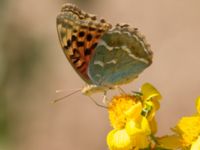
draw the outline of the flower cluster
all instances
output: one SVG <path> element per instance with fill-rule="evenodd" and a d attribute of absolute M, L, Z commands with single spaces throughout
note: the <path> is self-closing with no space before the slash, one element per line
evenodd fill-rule
<path fill-rule="evenodd" d="M 131 95 L 127 94 L 122 94 L 118 96 L 113 97 L 108 106 L 109 117 L 111 125 L 114 128 L 107 134 L 107 143 L 110 150 L 172 150 L 200 150 L 200 97 L 197 99 L 196 104 L 197 113 L 191 116 L 186 117 L 182 117 L 177 124 L 172 130 L 175 134 L 160 137 L 156 137 L 155 134 L 157 131 L 157 124 L 155 119 L 155 115 L 157 111 L 160 107 L 161 96 L 157 89 L 150 84 L 146 82 L 141 88 L 140 92 L 135 92 Z"/>
<path fill-rule="evenodd" d="M 192 116 L 184 117 L 181 118 L 176 126 L 173 130 L 175 133 L 175 134 L 168 136 L 161 137 L 158 141 L 162 146 L 163 147 L 170 149 L 185 149 L 196 150 L 200 150 L 200 97 L 199 97 L 196 102 L 196 105 L 197 113 Z M 172 144 L 173 143 L 175 144 Z"/>
<path fill-rule="evenodd" d="M 117 96 L 113 97 L 113 98 L 109 104 L 108 109 L 111 125 L 114 129 L 110 131 L 107 137 L 107 142 L 110 150 L 133 150 L 142 149 L 154 146 L 155 142 L 153 136 L 157 130 L 157 125 L 155 119 L 155 113 L 159 108 L 159 103 L 161 96 L 159 92 L 150 84 L 146 82 L 141 88 L 140 92 L 136 92 L 132 95 L 124 94 Z"/>

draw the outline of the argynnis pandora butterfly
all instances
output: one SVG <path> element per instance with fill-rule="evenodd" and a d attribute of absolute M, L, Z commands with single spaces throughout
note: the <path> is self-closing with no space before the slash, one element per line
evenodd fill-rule
<path fill-rule="evenodd" d="M 149 45 L 145 41 L 144 37 L 140 35 L 137 29 L 130 26 L 126 24 L 122 25 L 117 24 L 112 28 L 111 24 L 107 23 L 104 19 L 97 20 L 96 16 L 87 13 L 81 10 L 72 4 L 65 4 L 62 8 L 60 13 L 57 17 L 57 30 L 61 45 L 66 56 L 69 61 L 73 67 L 80 76 L 87 84 L 82 91 L 83 94 L 88 95 L 100 91 L 104 92 L 110 89 L 114 89 L 122 84 L 128 83 L 134 79 L 146 68 L 152 63 L 152 53 Z"/>

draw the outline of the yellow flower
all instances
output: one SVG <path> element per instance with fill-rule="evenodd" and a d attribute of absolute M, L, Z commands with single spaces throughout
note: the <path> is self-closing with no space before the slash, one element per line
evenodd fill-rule
<path fill-rule="evenodd" d="M 142 86 L 141 90 L 141 94 L 140 96 L 136 95 L 122 95 L 113 97 L 108 107 L 109 117 L 111 125 L 114 129 L 110 131 L 107 137 L 107 142 L 110 150 L 131 150 L 142 149 L 146 148 L 150 145 L 151 141 L 150 135 L 156 132 L 156 124 L 154 116 L 155 116 L 155 111 L 159 108 L 158 106 L 159 100 L 161 97 L 159 93 L 153 86 L 148 83 L 147 83 Z"/>
<path fill-rule="evenodd" d="M 143 148 L 147 148 L 150 143 L 149 137 L 147 136 L 150 136 L 151 132 L 148 121 L 147 120 L 145 117 L 141 117 L 140 120 L 135 121 L 133 120 L 128 121 L 125 128 L 127 133 L 128 133 L 132 141 L 132 147 Z"/>
<path fill-rule="evenodd" d="M 151 99 L 156 101 L 161 99 L 162 98 L 161 95 L 158 90 L 149 83 L 144 83 L 146 84 L 143 84 L 141 88 L 141 92 L 143 95 L 143 100 L 145 100 L 146 101 Z"/>
<path fill-rule="evenodd" d="M 200 136 L 198 136 L 198 139 L 192 143 L 191 150 L 200 150 Z"/>
<path fill-rule="evenodd" d="M 162 137 L 158 139 L 158 141 L 159 145 L 165 148 L 169 148 L 174 149 L 180 148 L 194 150 L 200 150 L 200 97 L 199 97 L 196 102 L 196 108 L 198 113 L 192 116 L 186 117 L 182 117 L 179 121 L 175 128 L 172 130 L 174 130 L 176 134 L 169 136 Z"/>
<path fill-rule="evenodd" d="M 121 97 L 115 97 L 111 103 L 110 107 L 109 108 L 110 119 L 111 123 L 114 128 L 108 135 L 107 137 L 107 141 L 108 145 L 111 150 L 129 150 L 135 147 L 141 148 L 145 148 L 149 145 L 149 141 L 147 135 L 148 137 L 151 133 L 147 119 L 141 115 L 142 107 L 142 106 L 141 102 L 137 102 L 135 97 L 133 97 L 126 95 L 127 96 L 122 95 Z"/>
<path fill-rule="evenodd" d="M 123 129 L 120 130 L 115 129 L 110 132 L 109 133 L 107 137 L 107 142 L 109 146 L 110 149 L 113 150 L 128 150 L 132 148 L 132 143 L 130 137 L 126 131 L 127 130 Z"/>
<path fill-rule="evenodd" d="M 178 135 L 172 135 L 168 136 L 164 136 L 156 139 L 157 140 L 157 144 L 160 145 L 158 146 L 166 149 L 171 149 L 169 150 L 174 149 L 172 150 L 178 149 L 183 146 L 182 145 L 179 135 L 178 137 Z"/>
<path fill-rule="evenodd" d="M 198 97 L 196 101 L 196 108 L 199 115 L 200 113 L 200 97 Z"/>
<path fill-rule="evenodd" d="M 125 112 L 129 110 L 130 110 L 131 106 L 135 106 L 134 105 L 136 102 L 136 98 L 134 96 L 128 95 L 122 95 L 120 96 L 115 96 L 109 104 L 108 108 L 109 116 L 111 124 L 112 127 L 115 128 L 119 128 L 117 129 L 123 128 L 124 128 L 124 127 L 126 123 L 126 118 L 127 120 Z"/>
<path fill-rule="evenodd" d="M 183 146 L 189 146 L 197 139 L 200 134 L 200 116 L 192 116 L 190 117 L 184 117 L 181 119 L 176 127 L 175 131 L 177 132 L 181 135 L 182 139 Z"/>
<path fill-rule="evenodd" d="M 200 115 L 199 111 L 200 105 L 200 98 L 198 98 L 196 102 L 196 106 L 198 114 L 192 115 L 194 116 L 186 117 L 182 117 L 180 121 L 178 123 L 175 129 L 175 133 L 176 131 L 181 137 L 181 139 L 183 147 L 188 147 L 192 145 L 192 148 L 193 147 L 197 147 L 198 144 L 199 146 L 199 142 L 200 140 L 196 140 L 199 138 L 200 132 Z M 194 142 L 195 144 L 195 146 L 193 146 Z"/>

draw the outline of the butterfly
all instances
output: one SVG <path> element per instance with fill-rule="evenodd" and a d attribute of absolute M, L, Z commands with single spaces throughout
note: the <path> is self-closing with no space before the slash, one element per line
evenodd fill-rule
<path fill-rule="evenodd" d="M 151 65 L 153 53 L 150 49 L 150 45 L 146 43 L 145 37 L 139 33 L 138 29 L 132 27 L 127 24 L 116 24 L 114 27 L 103 19 L 98 20 L 96 16 L 85 12 L 80 9 L 74 5 L 68 3 L 63 5 L 61 11 L 57 17 L 57 31 L 61 46 L 68 60 L 72 66 L 75 70 L 86 83 L 87 85 L 82 89 L 82 93 L 86 95 L 90 95 L 96 92 L 105 92 L 111 89 L 115 89 L 121 85 L 131 82 L 133 79 L 137 78 L 140 73 L 146 68 Z"/>

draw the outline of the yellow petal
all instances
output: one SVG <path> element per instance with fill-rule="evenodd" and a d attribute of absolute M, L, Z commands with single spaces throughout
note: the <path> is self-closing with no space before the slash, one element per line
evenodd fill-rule
<path fill-rule="evenodd" d="M 155 110 L 158 110 L 160 108 L 160 104 L 159 100 L 154 100 L 153 103 L 153 105 L 154 103 L 153 108 L 155 108 Z"/>
<path fill-rule="evenodd" d="M 200 150 L 200 135 L 197 140 L 194 142 L 193 143 L 191 147 L 191 150 Z"/>
<path fill-rule="evenodd" d="M 113 128 L 118 129 L 124 128 L 124 125 L 125 127 L 127 117 L 125 113 L 131 108 L 136 104 L 136 98 L 134 96 L 128 95 L 122 95 L 118 96 L 114 96 L 110 102 L 109 105 L 108 109 L 110 122 Z"/>
<path fill-rule="evenodd" d="M 148 100 L 153 99 L 160 100 L 161 99 L 161 95 L 158 90 L 149 83 L 144 83 L 146 84 L 143 84 L 141 88 L 141 92 L 143 95 L 144 100 Z"/>
<path fill-rule="evenodd" d="M 141 123 L 141 128 L 146 135 L 150 135 L 151 133 L 150 126 L 148 121 L 144 116 Z"/>
<path fill-rule="evenodd" d="M 112 130 L 111 133 L 110 131 L 107 137 L 107 143 L 109 147 L 110 150 L 130 150 L 132 147 L 133 146 L 129 135 L 128 134 L 125 129 L 120 130 L 114 129 L 116 130 Z"/>
<path fill-rule="evenodd" d="M 143 133 L 144 134 L 138 134 L 132 137 L 132 141 L 135 143 L 133 144 L 134 146 L 135 147 L 139 149 L 143 149 L 148 147 L 150 142 L 149 141 L 148 136 L 147 135 Z"/>
<path fill-rule="evenodd" d="M 129 120 L 126 125 L 125 128 L 127 132 L 130 136 L 133 136 L 137 134 L 140 134 L 142 131 L 140 127 L 140 124 L 139 124 L 133 120 Z"/>
<path fill-rule="evenodd" d="M 127 117 L 128 118 L 132 119 L 136 119 L 141 116 L 142 106 L 143 105 L 139 102 L 133 105 L 126 111 L 125 110 L 125 114 Z"/>
<path fill-rule="evenodd" d="M 127 121 L 127 123 L 125 127 L 125 128 L 127 132 L 130 136 L 134 136 L 140 134 L 150 135 L 151 133 L 150 127 L 148 121 L 145 117 L 142 117 L 140 122 L 138 119 L 137 121 L 131 120 Z"/>
<path fill-rule="evenodd" d="M 188 146 L 192 144 L 192 142 L 194 142 L 200 134 L 200 116 L 192 116 L 190 117 L 184 117 L 180 120 L 175 129 L 177 133 L 182 136 L 185 146 Z"/>
<path fill-rule="evenodd" d="M 181 147 L 181 144 L 180 137 L 176 135 L 172 135 L 168 136 L 164 136 L 159 138 L 157 138 L 157 141 L 159 145 L 159 147 L 161 147 L 167 149 L 176 149 Z"/>
<path fill-rule="evenodd" d="M 157 123 L 155 119 L 155 117 L 150 120 L 152 121 L 149 121 L 150 129 L 151 129 L 151 133 L 154 134 L 157 132 Z"/>
<path fill-rule="evenodd" d="M 196 101 L 196 108 L 199 114 L 200 114 L 200 97 L 198 97 Z"/>

